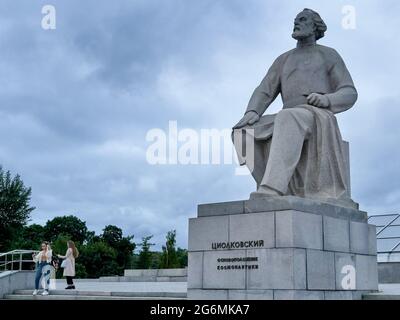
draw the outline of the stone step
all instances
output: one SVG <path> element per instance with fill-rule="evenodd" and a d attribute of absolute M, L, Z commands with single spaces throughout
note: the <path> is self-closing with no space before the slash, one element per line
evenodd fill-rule
<path fill-rule="evenodd" d="M 187 276 L 187 268 L 177 268 L 173 269 L 125 269 L 124 272 L 124 276 L 145 277 L 183 277 Z"/>
<path fill-rule="evenodd" d="M 155 291 L 151 292 L 135 291 L 120 291 L 122 292 L 114 291 L 100 291 L 78 290 L 50 290 L 50 296 L 63 296 L 78 297 L 82 296 L 109 297 L 124 297 L 128 298 L 143 297 L 151 298 L 155 297 L 164 298 L 186 298 L 187 295 L 186 292 L 173 292 L 163 291 L 159 292 Z M 15 290 L 13 295 L 21 295 L 25 296 L 28 295 L 32 295 L 33 290 Z"/>
<path fill-rule="evenodd" d="M 366 300 L 400 300 L 400 283 L 392 283 L 388 284 L 386 283 L 382 283 L 380 284 L 379 285 L 379 291 L 364 294 L 363 299 Z"/>
<path fill-rule="evenodd" d="M 187 282 L 187 276 L 108 276 L 104 277 L 100 277 L 97 281 L 104 282 Z"/>
<path fill-rule="evenodd" d="M 373 293 L 369 294 L 364 294 L 363 296 L 363 300 L 400 300 L 400 294 L 392 294 L 376 293 Z"/>
<path fill-rule="evenodd" d="M 168 297 L 150 296 L 152 297 L 146 296 L 108 296 L 102 295 L 104 296 L 88 295 L 55 295 L 51 294 L 47 296 L 38 295 L 33 297 L 32 294 L 12 294 L 10 295 L 6 295 L 4 299 L 13 300 L 186 300 L 186 298 Z"/>

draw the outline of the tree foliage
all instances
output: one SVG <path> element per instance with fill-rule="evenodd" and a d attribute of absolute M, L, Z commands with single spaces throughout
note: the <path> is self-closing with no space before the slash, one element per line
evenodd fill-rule
<path fill-rule="evenodd" d="M 60 216 L 48 221 L 44 227 L 45 230 L 44 235 L 47 241 L 55 241 L 59 235 L 69 236 L 70 239 L 78 243 L 82 243 L 86 241 L 88 236 L 88 229 L 85 222 L 81 220 L 78 217 L 71 215 L 67 216 Z"/>
<path fill-rule="evenodd" d="M 116 226 L 108 225 L 103 229 L 103 233 L 100 238 L 103 241 L 113 248 L 117 253 L 116 261 L 118 265 L 118 274 L 123 274 L 124 269 L 129 268 L 132 262 L 132 256 L 135 249 L 136 245 L 132 240 L 134 236 L 123 237 L 122 229 Z"/>
<path fill-rule="evenodd" d="M 123 236 L 123 234 L 122 229 L 116 226 L 112 225 L 107 225 L 103 230 L 102 236 L 101 236 L 103 240 L 111 246 L 115 246 L 122 240 Z"/>
<path fill-rule="evenodd" d="M 155 245 L 155 244 L 150 242 L 150 241 L 153 236 L 151 235 L 152 236 L 147 236 L 142 238 L 142 241 L 140 245 L 141 249 L 139 253 L 137 264 L 137 268 L 140 269 L 149 269 L 151 268 L 152 260 L 152 256 L 151 247 Z"/>
<path fill-rule="evenodd" d="M 9 247 L 14 238 L 14 237 L 27 222 L 30 216 L 30 214 L 35 208 L 30 205 L 31 195 L 31 188 L 26 187 L 18 174 L 13 178 L 8 170 L 6 173 L 0 165 L 0 251 L 6 251 Z"/>
<path fill-rule="evenodd" d="M 25 226 L 18 231 L 14 238 L 12 243 L 10 247 L 11 250 L 15 249 L 38 250 L 41 244 L 45 238 L 44 233 L 44 227 L 38 224 L 34 224 Z"/>
<path fill-rule="evenodd" d="M 183 249 L 178 247 L 177 250 L 177 259 L 179 267 L 180 268 L 184 268 L 188 266 L 188 254 L 186 249 Z"/>
<path fill-rule="evenodd" d="M 102 276 L 106 276 L 117 275 L 118 265 L 116 260 L 117 254 L 116 250 L 103 241 L 89 243 L 81 249 L 81 253 L 78 259 L 81 264 L 85 267 L 85 271 L 89 278 L 97 278 Z"/>
<path fill-rule="evenodd" d="M 176 230 L 172 230 L 174 231 L 169 231 L 166 236 L 166 245 L 162 247 L 162 254 L 160 268 L 178 268 L 179 264 L 177 255 L 176 242 Z"/>

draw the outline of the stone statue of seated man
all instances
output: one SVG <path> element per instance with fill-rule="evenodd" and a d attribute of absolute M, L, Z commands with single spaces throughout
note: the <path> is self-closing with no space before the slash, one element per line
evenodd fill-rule
<path fill-rule="evenodd" d="M 323 37 L 327 27 L 318 13 L 310 9 L 305 9 L 295 17 L 292 37 L 297 40 L 297 47 L 282 54 L 274 62 L 259 86 L 255 89 L 243 118 L 234 127 L 233 140 L 241 165 L 248 164 L 249 153 L 243 154 L 243 142 L 250 138 L 254 143 L 253 158 L 255 163 L 251 167 L 251 172 L 257 183 L 257 191 L 252 193 L 250 198 L 290 195 L 322 200 L 331 199 L 351 202 L 347 165 L 347 155 L 338 126 L 335 114 L 347 110 L 353 106 L 357 99 L 357 93 L 350 75 L 341 57 L 334 49 L 317 44 L 317 40 Z M 279 93 L 282 97 L 283 109 L 275 115 L 263 115 L 270 104 L 274 101 Z"/>

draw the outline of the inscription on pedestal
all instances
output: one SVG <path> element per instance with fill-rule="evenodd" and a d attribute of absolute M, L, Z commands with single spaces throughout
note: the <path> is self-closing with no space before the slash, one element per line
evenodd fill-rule
<path fill-rule="evenodd" d="M 258 257 L 235 257 L 233 258 L 217 258 L 217 270 L 226 270 L 253 269 L 258 269 Z"/>
<path fill-rule="evenodd" d="M 264 240 L 255 240 L 251 241 L 242 241 L 222 242 L 213 242 L 210 247 L 214 250 L 221 249 L 239 249 L 256 248 L 260 248 L 264 247 Z"/>

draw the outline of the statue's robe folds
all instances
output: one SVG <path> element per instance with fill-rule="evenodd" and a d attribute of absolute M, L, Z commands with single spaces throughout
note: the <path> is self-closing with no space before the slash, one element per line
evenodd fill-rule
<path fill-rule="evenodd" d="M 247 163 L 249 160 L 245 153 L 244 143 L 245 139 L 233 139 L 241 166 L 247 164 L 258 185 L 264 185 L 276 190 L 285 195 L 293 195 L 310 198 L 350 200 L 350 188 L 346 168 L 346 153 L 335 115 L 352 107 L 357 99 L 357 93 L 350 75 L 341 57 L 334 49 L 319 45 L 313 45 L 294 49 L 285 53 L 277 58 L 260 84 L 255 90 L 251 98 L 246 112 L 255 111 L 262 117 L 258 122 L 240 129 L 241 133 L 254 141 L 254 166 Z M 329 100 L 330 108 L 320 108 L 307 104 L 306 97 L 312 93 L 324 94 Z M 274 101 L 279 93 L 282 97 L 283 109 L 276 114 L 262 116 L 268 106 Z"/>

